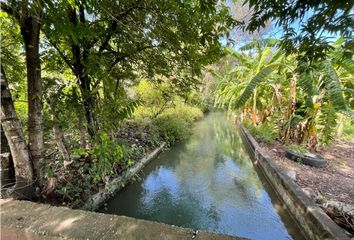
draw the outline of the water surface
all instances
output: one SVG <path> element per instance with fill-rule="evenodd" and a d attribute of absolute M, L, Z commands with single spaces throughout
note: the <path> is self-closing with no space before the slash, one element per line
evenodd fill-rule
<path fill-rule="evenodd" d="M 235 128 L 227 119 L 223 113 L 211 113 L 202 120 L 196 123 L 191 137 L 186 141 L 179 144 L 164 152 L 149 164 L 140 175 L 142 179 L 129 185 L 108 202 L 105 212 L 161 222 L 196 229 L 201 229 L 254 239 L 270 240 L 293 239 L 303 239 L 296 226 L 264 180 L 258 176 L 256 171 L 243 146 L 240 138 Z"/>

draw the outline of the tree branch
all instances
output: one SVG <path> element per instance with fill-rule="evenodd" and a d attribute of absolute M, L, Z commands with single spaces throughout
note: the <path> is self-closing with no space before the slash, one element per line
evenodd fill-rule
<path fill-rule="evenodd" d="M 149 49 L 154 48 L 159 46 L 148 45 L 147 46 L 143 46 L 139 48 L 137 48 L 135 52 L 131 54 L 127 55 L 129 54 L 126 53 L 117 57 L 111 65 L 110 67 L 110 71 L 112 71 L 113 67 L 121 61 L 127 58 L 143 51 L 147 49 Z"/>
<path fill-rule="evenodd" d="M 51 40 L 44 31 L 43 31 L 50 44 L 56 49 L 59 54 L 63 59 L 68 66 L 73 72 L 76 76 L 76 73 L 75 68 L 74 68 L 72 63 L 70 61 L 60 49 L 56 44 L 52 41 Z"/>
<path fill-rule="evenodd" d="M 113 22 L 111 22 L 111 26 L 105 31 L 108 32 L 108 33 L 105 38 L 102 42 L 101 46 L 100 46 L 98 51 L 100 55 L 105 49 L 106 49 L 109 44 L 110 39 L 111 39 L 115 29 L 117 28 L 118 24 L 119 20 L 120 21 L 127 16 L 132 12 L 137 9 L 146 9 L 146 8 L 142 6 L 138 6 L 138 3 L 140 2 L 139 0 L 135 2 L 135 4 L 126 10 L 127 11 L 122 12 L 116 16 L 112 16 L 113 20 Z"/>

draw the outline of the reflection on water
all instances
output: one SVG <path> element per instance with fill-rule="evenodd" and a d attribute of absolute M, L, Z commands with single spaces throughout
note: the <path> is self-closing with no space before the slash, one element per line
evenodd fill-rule
<path fill-rule="evenodd" d="M 257 239 L 301 239 L 301 236 L 287 214 L 283 212 L 277 212 L 273 204 L 280 204 L 273 197 L 273 203 L 269 195 L 263 186 L 244 148 L 237 132 L 222 113 L 212 113 L 196 124 L 193 134 L 189 140 L 178 145 L 163 153 L 146 167 L 141 175 L 141 180 L 128 186 L 109 201 L 106 212 L 161 222 L 186 227 L 211 231 Z"/>

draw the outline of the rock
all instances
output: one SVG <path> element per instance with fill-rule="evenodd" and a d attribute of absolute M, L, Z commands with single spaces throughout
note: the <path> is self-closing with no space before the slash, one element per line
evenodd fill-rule
<path fill-rule="evenodd" d="M 278 150 L 274 148 L 275 149 L 271 149 L 273 150 L 271 151 L 278 152 Z"/>
<path fill-rule="evenodd" d="M 353 217 L 354 217 L 354 205 L 344 203 L 339 201 L 329 200 L 323 204 L 324 207 L 335 208 L 342 211 L 347 214 Z"/>
<path fill-rule="evenodd" d="M 285 173 L 294 181 L 296 181 L 296 172 L 294 170 L 290 170 Z"/>

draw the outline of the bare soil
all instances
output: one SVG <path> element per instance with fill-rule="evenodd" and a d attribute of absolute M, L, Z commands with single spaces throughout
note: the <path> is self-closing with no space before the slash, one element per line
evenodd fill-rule
<path fill-rule="evenodd" d="M 268 154 L 275 162 L 278 166 L 286 172 L 291 171 L 295 171 L 296 173 L 295 182 L 302 188 L 308 188 L 312 189 L 317 197 L 321 196 L 325 198 L 325 200 L 333 200 L 343 202 L 349 204 L 354 204 L 354 143 L 349 141 L 334 141 L 331 145 L 321 148 L 317 154 L 328 160 L 327 166 L 322 168 L 317 168 L 301 164 L 302 163 L 295 162 L 285 157 L 285 148 L 281 143 L 277 142 L 270 144 L 258 141 L 264 152 Z"/>

